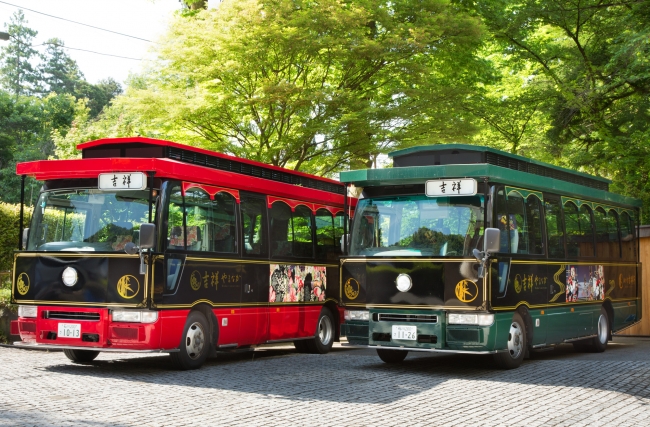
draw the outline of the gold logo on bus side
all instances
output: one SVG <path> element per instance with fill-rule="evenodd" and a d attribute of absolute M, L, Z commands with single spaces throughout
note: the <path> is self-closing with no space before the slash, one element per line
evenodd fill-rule
<path fill-rule="evenodd" d="M 462 280 L 456 285 L 455 292 L 456 296 L 458 300 L 464 303 L 468 303 L 474 301 L 478 295 L 478 287 L 476 283 L 470 280 Z"/>
<path fill-rule="evenodd" d="M 521 278 L 519 274 L 518 273 L 515 277 L 514 282 L 514 288 L 517 294 L 521 292 L 522 288 L 522 283 Z"/>
<path fill-rule="evenodd" d="M 17 290 L 20 295 L 24 295 L 28 292 L 30 287 L 30 283 L 29 276 L 25 273 L 23 272 L 18 276 L 16 284 Z"/>
<path fill-rule="evenodd" d="M 124 275 L 118 280 L 117 285 L 117 291 L 120 296 L 125 299 L 130 299 L 136 296 L 139 292 L 140 286 L 139 282 L 137 278 L 131 275 Z"/>
<path fill-rule="evenodd" d="M 201 275 L 198 271 L 194 270 L 191 275 L 190 278 L 190 285 L 192 289 L 196 291 L 200 289 L 202 281 L 201 279 Z"/>
<path fill-rule="evenodd" d="M 360 292 L 360 286 L 358 282 L 358 281 L 353 278 L 349 278 L 346 282 L 344 286 L 344 291 L 346 296 L 349 300 L 353 300 L 356 299 Z"/>

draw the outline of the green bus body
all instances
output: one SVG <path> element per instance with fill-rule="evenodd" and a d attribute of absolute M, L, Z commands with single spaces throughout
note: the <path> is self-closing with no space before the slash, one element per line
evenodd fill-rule
<path fill-rule="evenodd" d="M 522 318 L 525 331 L 525 350 L 549 347 L 566 342 L 574 342 L 578 348 L 588 346 L 605 332 L 610 340 L 612 334 L 641 320 L 641 267 L 637 234 L 641 201 L 607 191 L 610 181 L 484 147 L 455 144 L 411 148 L 392 153 L 394 168 L 341 172 L 341 181 L 363 189 L 350 231 L 350 253 L 341 260 L 341 291 L 343 302 L 350 315 L 340 329 L 351 345 L 401 350 L 485 353 L 496 354 L 511 351 L 513 319 Z M 457 180 L 472 178 L 476 181 L 476 196 L 425 196 L 426 181 Z M 482 278 L 478 273 L 479 262 L 471 251 L 482 250 L 482 235 L 487 227 L 499 229 L 501 250 L 489 254 Z M 402 275 L 408 276 L 408 290 L 396 288 Z M 403 328 L 410 339 L 399 339 L 401 325 L 415 328 Z"/>

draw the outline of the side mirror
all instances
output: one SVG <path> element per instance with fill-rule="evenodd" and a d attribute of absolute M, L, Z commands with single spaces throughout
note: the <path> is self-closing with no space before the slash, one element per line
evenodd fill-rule
<path fill-rule="evenodd" d="M 24 228 L 22 234 L 22 250 L 26 250 L 28 244 L 29 228 Z"/>
<path fill-rule="evenodd" d="M 149 249 L 154 247 L 155 243 L 155 225 L 150 223 L 144 223 L 140 225 L 139 242 L 139 247 L 142 251 L 142 249 Z"/>
<path fill-rule="evenodd" d="M 491 253 L 498 252 L 500 248 L 500 233 L 499 229 L 495 228 L 486 228 L 484 232 L 484 253 Z"/>

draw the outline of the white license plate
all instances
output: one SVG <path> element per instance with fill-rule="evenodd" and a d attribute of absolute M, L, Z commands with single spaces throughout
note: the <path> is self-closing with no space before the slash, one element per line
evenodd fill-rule
<path fill-rule="evenodd" d="M 59 323 L 58 326 L 58 333 L 57 338 L 81 338 L 81 324 Z"/>
<path fill-rule="evenodd" d="M 392 340 L 417 340 L 417 326 L 392 325 Z"/>

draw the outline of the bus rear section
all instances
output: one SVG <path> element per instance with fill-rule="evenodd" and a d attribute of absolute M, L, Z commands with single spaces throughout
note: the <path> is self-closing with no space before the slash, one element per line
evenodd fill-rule
<path fill-rule="evenodd" d="M 12 323 L 12 332 L 21 337 L 18 347 L 61 349 L 74 362 L 90 362 L 101 352 L 169 352 L 174 364 L 183 369 L 197 369 L 213 352 L 252 348 L 265 343 L 289 342 L 302 352 L 327 353 L 338 338 L 343 316 L 338 287 L 340 240 L 345 228 L 344 212 L 348 204 L 341 183 L 165 141 L 138 137 L 94 141 L 80 145 L 83 159 L 31 162 L 18 165 L 18 173 L 45 181 L 29 225 L 21 234 L 22 248 L 15 253 L 12 299 L 18 306 L 18 320 Z"/>
<path fill-rule="evenodd" d="M 578 351 L 604 351 L 613 333 L 624 329 L 641 320 L 641 267 L 636 233 L 641 201 L 609 192 L 609 181 L 488 148 L 456 144 L 412 148 L 393 153 L 393 169 L 342 172 L 341 181 L 361 187 L 361 195 L 352 224 L 347 255 L 341 261 L 341 290 L 346 322 L 341 328 L 350 345 L 374 347 L 385 362 L 401 362 L 409 351 L 492 354 L 499 367 L 516 368 L 531 351 L 548 349 L 563 343 L 572 343 Z"/>

